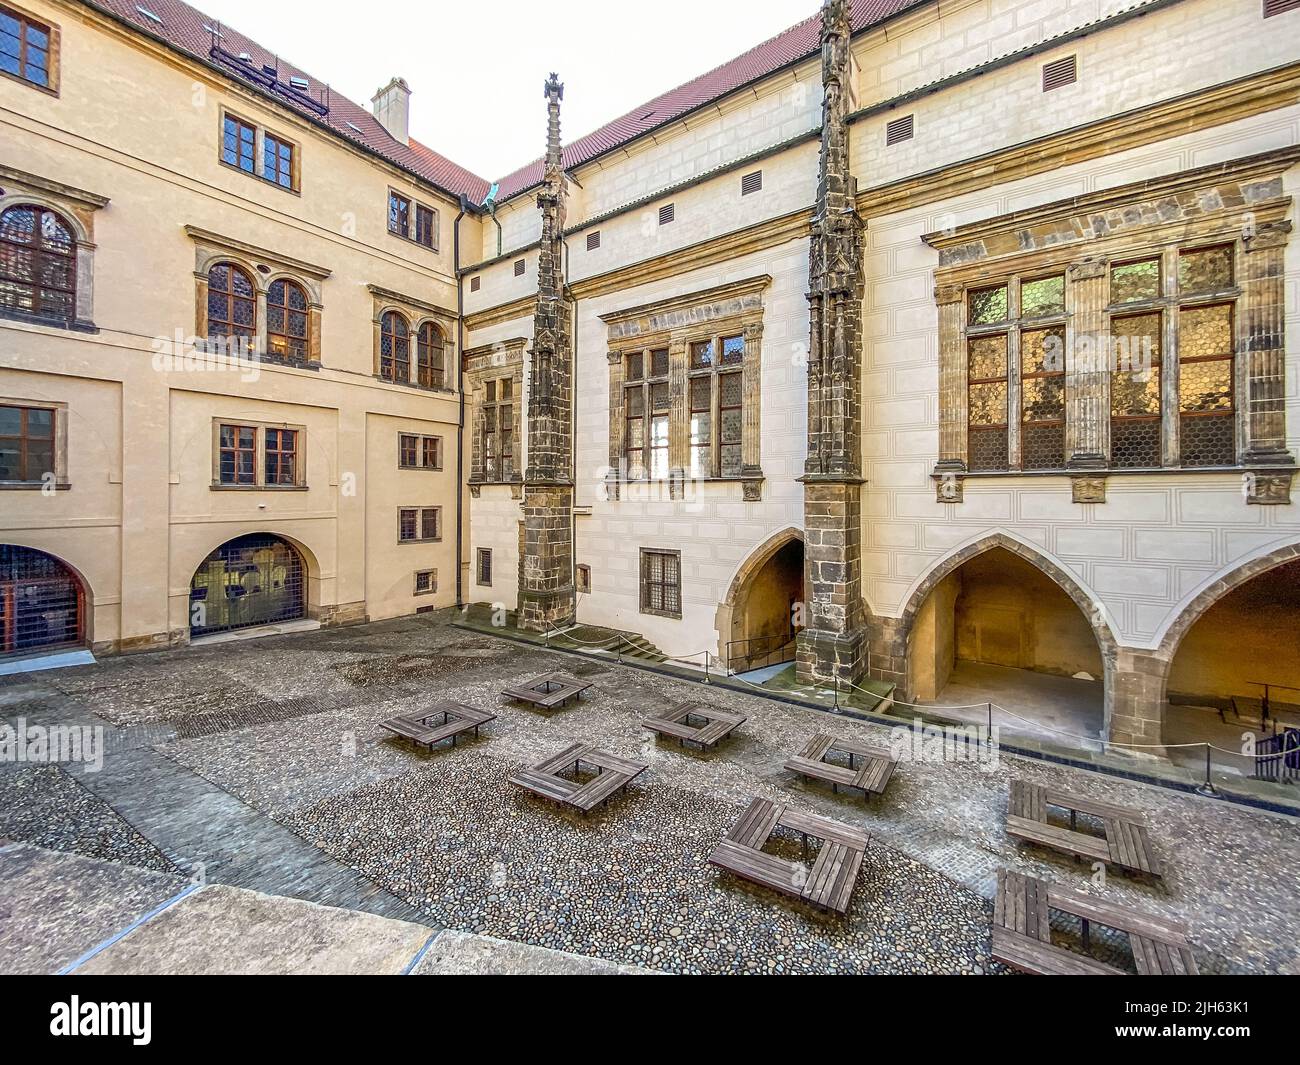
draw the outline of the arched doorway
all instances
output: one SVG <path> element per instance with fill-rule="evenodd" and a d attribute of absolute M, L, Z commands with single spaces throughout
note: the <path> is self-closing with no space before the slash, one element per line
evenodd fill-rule
<path fill-rule="evenodd" d="M 804 596 L 804 542 L 796 530 L 786 530 L 761 546 L 741 568 L 734 580 L 723 608 L 730 611 L 726 625 L 720 627 L 724 640 L 725 661 L 732 673 L 771 667 L 794 661 L 795 636 L 803 626 L 801 606 Z"/>
<path fill-rule="evenodd" d="M 981 704 L 991 702 L 1006 711 L 1005 720 L 994 719 L 1007 730 L 1026 732 L 1069 746 L 1071 739 L 1097 741 L 1105 729 L 1107 660 L 1092 621 L 1079 604 L 1084 594 L 1072 585 L 1068 588 L 1029 557 L 1029 551 L 1014 541 L 975 546 L 942 566 L 924 588 L 909 627 L 907 642 L 908 687 L 916 702 L 953 707 L 976 707 L 977 716 L 985 716 Z"/>
<path fill-rule="evenodd" d="M 1267 733 L 1275 727 L 1300 727 L 1300 557 L 1248 576 L 1203 609 L 1187 624 L 1171 661 L 1166 688 L 1170 709 L 1166 724 L 1167 736 L 1184 739 L 1194 731 L 1223 724 L 1229 727 L 1222 739 L 1238 740 L 1244 728 Z M 1204 721 L 1198 721 L 1197 710 L 1209 712 Z"/>
<path fill-rule="evenodd" d="M 0 655 L 29 654 L 39 651 L 78 646 L 84 642 L 85 596 L 81 581 L 66 565 L 52 556 L 30 548 L 0 543 Z"/>
<path fill-rule="evenodd" d="M 191 582 L 190 601 L 190 633 L 193 638 L 239 629 L 299 619 L 306 616 L 306 569 L 302 557 L 295 547 L 280 537 L 260 533 L 246 535 L 230 541 L 213 551 L 197 569 Z"/>

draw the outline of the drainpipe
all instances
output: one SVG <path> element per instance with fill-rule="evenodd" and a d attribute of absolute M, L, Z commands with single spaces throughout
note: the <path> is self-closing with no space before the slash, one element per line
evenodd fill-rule
<path fill-rule="evenodd" d="M 457 342 L 456 347 L 457 369 L 456 376 L 458 399 L 456 498 L 456 552 L 455 565 L 456 609 L 464 609 L 463 594 L 464 476 L 465 413 L 466 407 L 463 386 L 463 351 L 465 334 L 463 317 L 464 281 L 460 271 L 460 223 L 470 207 L 467 197 L 462 194 L 460 201 L 460 210 L 454 222 L 454 259 L 453 268 L 457 281 Z"/>
<path fill-rule="evenodd" d="M 497 230 L 497 244 L 496 257 L 499 258 L 503 253 L 503 228 L 496 216 L 496 200 L 499 184 L 494 182 L 484 202 L 484 203 Z"/>

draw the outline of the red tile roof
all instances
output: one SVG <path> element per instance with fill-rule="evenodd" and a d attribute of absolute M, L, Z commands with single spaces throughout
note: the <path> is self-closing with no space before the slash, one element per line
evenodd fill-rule
<path fill-rule="evenodd" d="M 818 53 L 820 46 L 821 17 L 820 12 L 725 64 L 654 99 L 565 147 L 562 162 L 570 170 L 657 128 L 667 124 L 746 85 Z M 855 32 L 873 26 L 925 0 L 853 0 L 852 25 Z M 538 186 L 542 176 L 541 158 L 501 180 L 497 198 L 499 202 Z"/>
<path fill-rule="evenodd" d="M 740 56 L 656 98 L 564 148 L 564 167 L 574 168 L 777 71 L 815 55 L 820 45 L 820 12 Z M 209 62 L 213 28 L 221 31 L 220 47 L 236 56 L 248 53 L 254 73 L 266 65 L 274 66 L 282 83 L 295 76 L 309 80 L 306 96 L 325 101 L 325 84 L 273 54 L 251 39 L 178 0 L 84 0 L 88 6 L 105 12 L 183 52 Z M 344 138 L 370 150 L 454 196 L 465 195 L 474 203 L 482 203 L 492 184 L 413 139 L 406 145 L 394 139 L 366 108 L 334 92 L 328 92 L 329 113 L 323 118 L 286 95 L 267 93 L 305 116 L 322 122 Z M 931 0 L 854 0 L 852 25 L 856 32 L 884 21 L 906 9 Z M 498 203 L 540 184 L 543 162 L 539 159 L 501 180 L 497 197 Z M 158 16 L 159 23 L 140 12 L 141 7 Z"/>
<path fill-rule="evenodd" d="M 465 194 L 476 204 L 484 200 L 491 184 L 412 138 L 408 146 L 394 139 L 366 108 L 330 90 L 326 98 L 326 84 L 278 57 L 251 39 L 178 0 L 132 0 L 87 0 L 88 5 L 158 38 L 180 51 L 210 62 L 211 29 L 220 29 L 222 49 L 236 56 L 246 52 L 251 58 L 250 68 L 257 73 L 264 64 L 278 68 L 278 80 L 287 83 L 291 77 L 307 78 L 310 86 L 305 95 L 317 100 L 328 99 L 329 111 L 323 118 L 288 97 L 268 92 L 274 99 L 311 119 L 323 122 L 340 136 L 371 151 L 454 196 Z M 141 7 L 158 16 L 161 24 L 141 13 Z"/>

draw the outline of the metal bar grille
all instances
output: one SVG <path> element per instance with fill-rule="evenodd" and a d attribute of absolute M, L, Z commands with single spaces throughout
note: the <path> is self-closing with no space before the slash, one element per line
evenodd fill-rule
<path fill-rule="evenodd" d="M 9 545 L 0 545 L 0 653 L 27 653 L 35 650 L 78 645 L 83 641 L 83 594 L 79 580 L 67 567 L 52 557 L 31 549 Z"/>
<path fill-rule="evenodd" d="M 301 557 L 291 545 L 277 537 L 266 534 L 254 534 L 233 540 L 214 551 L 197 570 L 192 581 L 190 597 L 190 632 L 194 637 L 302 618 L 306 609 L 304 571 Z"/>

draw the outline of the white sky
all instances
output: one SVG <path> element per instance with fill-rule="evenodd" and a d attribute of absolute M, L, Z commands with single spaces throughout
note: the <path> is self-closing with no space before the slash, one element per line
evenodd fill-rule
<path fill-rule="evenodd" d="M 658 0 L 634 4 L 621 0 L 377 0 L 326 5 L 297 0 L 190 0 L 200 11 L 235 28 L 366 107 L 375 91 L 396 74 L 411 86 L 411 132 L 414 137 L 481 176 L 495 180 L 540 156 L 544 150 L 545 110 L 542 87 L 548 73 L 557 70 L 566 87 L 562 118 L 565 141 L 572 141 L 658 95 L 725 62 L 820 10 L 819 0 Z"/>

